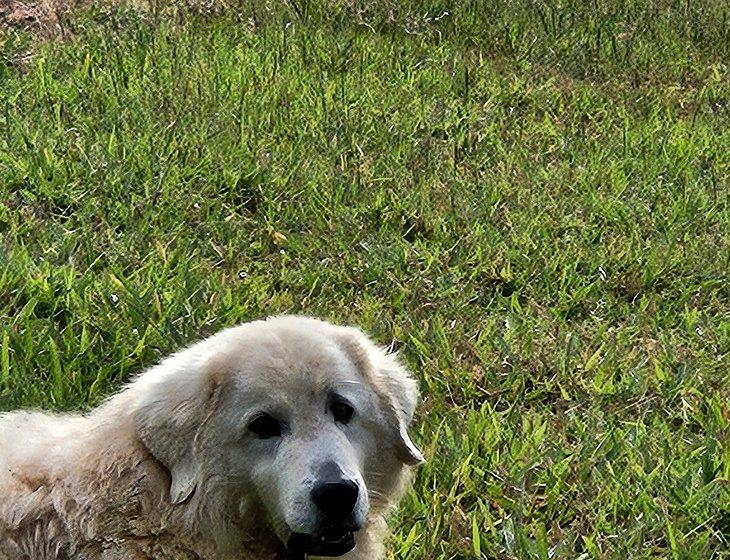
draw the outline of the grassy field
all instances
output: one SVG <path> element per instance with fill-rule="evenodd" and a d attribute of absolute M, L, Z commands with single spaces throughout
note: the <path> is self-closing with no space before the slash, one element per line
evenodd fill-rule
<path fill-rule="evenodd" d="M 103 7 L 61 18 L 62 37 L 43 43 L 27 32 L 0 30 L 0 411 L 26 406 L 85 411 L 128 378 L 189 341 L 240 321 L 278 313 L 304 313 L 360 325 L 383 343 L 397 347 L 419 379 L 425 398 L 414 435 L 429 459 L 392 523 L 393 559 L 730 559 L 730 207 L 730 8 L 721 0 L 421 1 L 301 1 L 171 6 L 156 4 L 148 11 Z"/>

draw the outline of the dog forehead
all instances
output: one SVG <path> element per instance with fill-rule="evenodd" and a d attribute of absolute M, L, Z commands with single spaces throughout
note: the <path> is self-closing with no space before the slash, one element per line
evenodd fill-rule
<path fill-rule="evenodd" d="M 318 387 L 360 382 L 360 376 L 357 367 L 333 337 L 316 329 L 305 329 L 299 324 L 295 328 L 266 328 L 234 332 L 219 342 L 212 350 L 207 361 L 209 373 L 220 383 L 231 383 L 243 390 L 269 390 L 273 388 L 312 389 Z"/>

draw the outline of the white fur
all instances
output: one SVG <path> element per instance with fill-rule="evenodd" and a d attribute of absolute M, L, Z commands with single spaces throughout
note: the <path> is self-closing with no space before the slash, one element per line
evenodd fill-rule
<path fill-rule="evenodd" d="M 0 416 L 0 560 L 226 559 L 262 560 L 284 558 L 283 543 L 288 533 L 312 526 L 313 514 L 302 496 L 306 496 L 305 471 L 327 454 L 337 457 L 368 488 L 358 505 L 365 526 L 356 535 L 357 548 L 342 557 L 348 560 L 373 560 L 383 557 L 384 516 L 400 495 L 409 465 L 422 459 L 405 432 L 417 402 L 416 384 L 396 359 L 369 341 L 359 330 L 302 317 L 285 316 L 233 327 L 180 351 L 144 373 L 88 415 L 57 415 L 40 412 L 12 412 Z M 250 438 L 245 418 L 259 407 L 272 405 L 288 411 L 293 432 L 277 447 Z M 319 414 L 322 390 L 334 383 L 342 387 L 356 404 L 357 421 L 341 429 Z"/>

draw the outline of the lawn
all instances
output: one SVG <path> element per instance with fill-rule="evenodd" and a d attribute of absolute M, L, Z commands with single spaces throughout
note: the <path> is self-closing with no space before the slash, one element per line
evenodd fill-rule
<path fill-rule="evenodd" d="M 233 4 L 155 5 L 146 10 L 99 6 L 62 17 L 55 38 L 10 28 L 0 31 L 0 410 L 28 407 L 86 411 L 138 372 L 186 343 L 235 323 L 277 313 L 303 313 L 359 325 L 382 343 L 398 349 L 419 380 L 424 397 L 413 433 L 428 459 L 392 522 L 392 559 L 730 559 L 730 8 L 721 0 L 470 1 L 386 0 L 258 1 Z"/>

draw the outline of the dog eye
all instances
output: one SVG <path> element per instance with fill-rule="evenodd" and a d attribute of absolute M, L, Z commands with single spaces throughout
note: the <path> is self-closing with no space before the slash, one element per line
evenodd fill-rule
<path fill-rule="evenodd" d="M 335 421 L 343 424 L 347 424 L 353 416 L 354 412 L 354 408 L 348 403 L 344 401 L 334 401 L 331 406 L 331 411 L 333 415 Z"/>
<path fill-rule="evenodd" d="M 277 437 L 281 435 L 281 427 L 278 421 L 269 415 L 264 413 L 256 416 L 249 424 L 248 429 L 260 439 L 268 439 L 273 437 Z"/>

